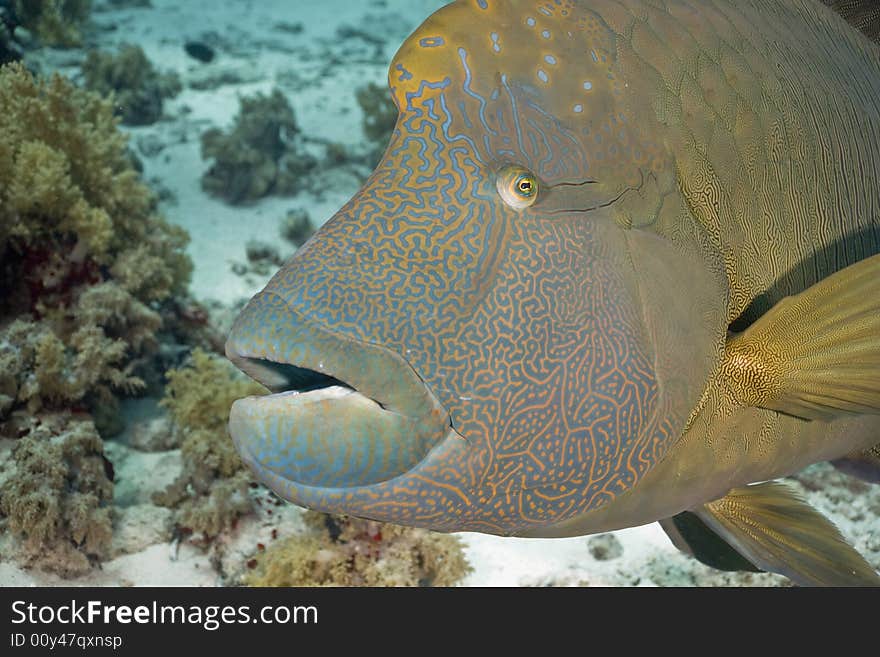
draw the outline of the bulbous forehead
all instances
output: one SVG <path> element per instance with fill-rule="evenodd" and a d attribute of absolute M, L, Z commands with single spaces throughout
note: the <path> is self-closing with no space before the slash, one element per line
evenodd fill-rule
<path fill-rule="evenodd" d="M 406 95 L 416 91 L 425 82 L 439 82 L 448 77 L 461 84 L 467 76 L 470 92 L 489 97 L 505 80 L 531 92 L 547 111 L 558 117 L 577 119 L 579 114 L 600 115 L 608 111 L 614 95 L 622 92 L 622 85 L 613 72 L 615 35 L 597 14 L 569 0 L 557 2 L 543 0 L 460 0 L 436 12 L 411 36 L 398 52 L 390 68 L 389 81 L 400 108 L 407 107 Z"/>
<path fill-rule="evenodd" d="M 570 0 L 459 0 L 437 11 L 402 45 L 389 69 L 389 87 L 403 118 L 426 111 L 428 117 L 444 125 L 447 137 L 469 139 L 478 155 L 488 160 L 511 160 L 530 165 L 540 176 L 561 178 L 594 176 L 597 165 L 608 175 L 612 170 L 631 180 L 638 177 L 634 170 L 646 159 L 645 149 L 635 143 L 622 106 L 628 90 L 616 63 L 615 35 L 598 14 Z"/>

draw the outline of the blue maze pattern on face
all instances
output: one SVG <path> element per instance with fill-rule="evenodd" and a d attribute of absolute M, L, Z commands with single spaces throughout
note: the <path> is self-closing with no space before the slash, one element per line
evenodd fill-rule
<path fill-rule="evenodd" d="M 572 517 L 609 500 L 631 486 L 664 451 L 676 429 L 659 406 L 650 345 L 645 337 L 621 229 L 606 218 L 585 213 L 627 190 L 648 148 L 636 147 L 612 100 L 620 87 L 612 72 L 608 39 L 586 18 L 577 23 L 595 58 L 588 63 L 593 82 L 566 77 L 559 69 L 572 65 L 569 44 L 552 52 L 537 50 L 539 76 L 523 79 L 517 59 L 480 67 L 487 57 L 504 57 L 515 35 L 486 20 L 486 34 L 461 42 L 430 21 L 400 50 L 389 77 L 401 115 L 385 158 L 363 188 L 271 282 L 269 288 L 295 311 L 337 335 L 389 348 L 407 360 L 445 408 L 467 445 L 445 444 L 412 471 L 387 482 L 354 488 L 317 488 L 262 473 L 268 484 L 300 503 L 322 509 L 435 528 L 508 533 Z M 501 201 L 494 182 L 499 168 L 512 163 L 532 172 L 542 181 L 537 204 L 518 212 Z M 567 2 L 523 15 L 521 32 L 549 46 L 570 17 Z M 460 10 L 499 12 L 499 2 L 448 7 L 450 23 Z M 599 176 L 611 184 L 583 186 Z M 554 96 L 555 82 L 566 89 Z"/>

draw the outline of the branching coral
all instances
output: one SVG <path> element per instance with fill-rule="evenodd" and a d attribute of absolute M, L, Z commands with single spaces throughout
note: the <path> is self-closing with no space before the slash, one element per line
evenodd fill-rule
<path fill-rule="evenodd" d="M 135 361 L 125 362 L 129 344 L 141 344 L 152 337 L 149 331 L 158 327 L 158 315 L 133 299 L 111 283 L 105 283 L 82 295 L 77 307 L 101 316 L 105 327 L 129 332 L 134 342 L 127 343 L 124 339 L 109 337 L 102 325 L 85 323 L 66 334 L 64 342 L 51 327 L 51 322 L 38 322 L 16 319 L 0 335 L 0 362 L 4 367 L 4 392 L 17 401 L 25 403 L 28 413 L 37 413 L 45 407 L 56 408 L 74 405 L 96 389 L 106 386 L 119 391 L 131 393 L 139 390 L 143 384 L 133 373 Z M 116 305 L 120 312 L 117 316 L 112 306 L 91 306 L 103 300 Z M 137 304 L 134 311 L 126 306 Z"/>
<path fill-rule="evenodd" d="M 65 277 L 90 277 L 89 264 L 111 267 L 125 257 L 152 279 L 163 279 L 151 295 L 154 300 L 184 288 L 192 266 L 182 251 L 188 239 L 183 230 L 171 227 L 153 215 L 155 199 L 132 168 L 125 149 L 126 138 L 117 130 L 111 103 L 97 95 L 79 90 L 59 75 L 47 81 L 36 81 L 21 65 L 13 64 L 0 68 L 0 104 L 5 110 L 0 116 L 0 252 L 12 250 L 26 262 L 20 264 L 50 268 L 54 263 L 45 263 L 54 255 L 67 254 L 68 271 L 31 271 L 34 285 L 42 292 L 59 286 Z M 136 281 L 130 278 L 127 282 L 130 292 Z"/>
<path fill-rule="evenodd" d="M 20 23 L 31 31 L 44 43 L 51 46 L 75 46 L 80 44 L 81 38 L 80 29 L 89 17 L 91 9 L 91 0 L 13 0 L 12 5 L 13 12 Z"/>
<path fill-rule="evenodd" d="M 448 586 L 455 584 L 471 571 L 458 538 L 443 534 L 341 516 L 332 516 L 310 511 L 304 515 L 311 532 L 290 537 L 259 553 L 250 564 L 254 569 L 244 577 L 246 585 L 257 586 Z"/>
<path fill-rule="evenodd" d="M 177 526 L 211 537 L 232 525 L 238 517 L 253 509 L 248 490 L 250 477 L 226 432 L 229 409 L 235 399 L 249 395 L 265 393 L 264 388 L 241 375 L 225 360 L 196 348 L 189 363 L 167 373 L 168 383 L 162 404 L 170 411 L 176 430 L 182 434 L 181 445 L 184 467 L 182 474 L 167 490 L 155 497 L 155 503 L 177 508 Z"/>
<path fill-rule="evenodd" d="M 79 405 L 107 410 L 114 402 L 112 393 L 133 393 L 143 386 L 135 371 L 156 346 L 154 336 L 162 321 L 153 305 L 185 289 L 192 266 L 184 251 L 188 236 L 154 215 L 154 199 L 132 168 L 125 151 L 125 138 L 118 132 L 110 103 L 56 76 L 48 81 L 36 81 L 21 65 L 13 64 L 0 68 L 0 196 L 0 358 L 5 366 L 0 389 L 0 421 L 19 404 L 30 413 Z M 113 423 L 101 421 L 99 428 L 106 429 Z"/>
<path fill-rule="evenodd" d="M 123 45 L 116 55 L 91 50 L 82 66 L 86 88 L 106 96 L 113 95 L 123 123 L 131 125 L 148 125 L 158 120 L 162 114 L 163 99 L 176 95 L 182 89 L 179 79 L 175 73 L 158 74 L 140 47 L 131 45 Z"/>
<path fill-rule="evenodd" d="M 37 81 L 18 63 L 0 67 L 0 255 L 0 434 L 16 439 L 11 473 L 5 473 L 0 491 L 0 512 L 8 517 L 8 527 L 21 538 L 25 560 L 67 575 L 79 574 L 104 555 L 112 533 L 108 506 L 112 496 L 112 478 L 99 433 L 110 435 L 120 429 L 117 396 L 139 392 L 144 387 L 143 372 L 152 370 L 164 308 L 184 292 L 192 266 L 184 251 L 188 236 L 154 215 L 154 197 L 140 181 L 125 151 L 125 139 L 117 129 L 111 103 L 58 77 Z"/>
<path fill-rule="evenodd" d="M 30 417 L 19 430 L 23 435 L 14 447 L 11 469 L 0 486 L 0 513 L 8 517 L 8 526 L 13 533 L 22 537 L 23 544 L 22 557 L 30 564 L 57 572 L 63 576 L 75 576 L 88 571 L 92 561 L 104 556 L 111 542 L 111 521 L 109 505 L 113 494 L 112 470 L 103 456 L 103 444 L 92 422 L 87 417 L 75 417 L 67 413 Z"/>
<path fill-rule="evenodd" d="M 202 185 L 206 192 L 220 197 L 233 204 L 254 200 L 271 193 L 292 193 L 302 186 L 301 178 L 318 164 L 314 157 L 304 152 L 293 110 L 283 94 L 277 88 L 270 96 L 258 94 L 240 99 L 240 110 L 230 133 L 224 133 L 218 129 L 207 130 L 202 136 L 202 156 L 213 159 L 214 163 L 202 178 Z"/>

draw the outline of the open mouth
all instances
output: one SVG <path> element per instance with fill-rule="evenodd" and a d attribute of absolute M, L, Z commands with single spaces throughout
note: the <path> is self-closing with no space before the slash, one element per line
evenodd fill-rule
<path fill-rule="evenodd" d="M 388 349 L 335 334 L 296 313 L 277 295 L 265 292 L 254 297 L 236 321 L 226 345 L 227 357 L 241 370 L 267 387 L 273 394 L 236 400 L 230 412 L 229 431 L 242 457 L 259 476 L 265 470 L 297 485 L 344 488 L 386 481 L 415 467 L 450 429 L 448 415 L 405 359 Z"/>
<path fill-rule="evenodd" d="M 227 357 L 231 360 L 244 372 L 262 384 L 275 394 L 286 393 L 290 395 L 309 394 L 314 398 L 339 396 L 355 391 L 354 387 L 332 376 L 317 371 L 287 363 L 282 363 L 260 358 L 249 358 L 227 353 Z"/>

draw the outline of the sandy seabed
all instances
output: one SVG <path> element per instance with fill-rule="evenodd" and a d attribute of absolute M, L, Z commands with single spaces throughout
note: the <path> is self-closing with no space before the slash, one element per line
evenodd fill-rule
<path fill-rule="evenodd" d="M 445 3 L 434 0 L 353 1 L 257 0 L 151 0 L 152 8 L 112 9 L 97 2 L 91 46 L 110 51 L 125 42 L 140 45 L 158 70 L 178 72 L 185 89 L 165 105 L 163 119 L 148 127 L 124 128 L 144 166 L 144 178 L 162 194 L 161 214 L 188 230 L 192 239 L 188 251 L 195 264 L 190 292 L 198 299 L 219 308 L 233 308 L 265 285 L 269 275 L 233 273 L 233 264 L 245 262 L 245 246 L 250 239 L 278 242 L 279 220 L 293 208 L 306 209 L 316 224 L 324 222 L 356 191 L 360 183 L 354 175 L 330 175 L 320 195 L 307 191 L 292 197 L 268 197 L 253 204 L 233 207 L 202 192 L 200 178 L 209 165 L 200 155 L 200 134 L 209 127 L 228 127 L 238 109 L 238 97 L 279 88 L 290 101 L 302 130 L 310 136 L 350 145 L 362 142 L 361 114 L 353 89 L 369 81 L 385 85 L 386 68 L 398 45 L 425 17 Z M 138 432 L 148 431 L 159 415 L 154 399 L 125 401 L 128 426 L 123 435 L 105 444 L 116 471 L 113 557 L 87 576 L 72 581 L 19 567 L 7 558 L 9 537 L 0 535 L 0 585 L 166 585 L 209 586 L 226 584 L 274 529 L 282 536 L 302 531 L 301 510 L 289 504 L 269 515 L 265 504 L 207 550 L 172 539 L 170 510 L 152 505 L 151 492 L 163 489 L 181 469 L 180 451 L 144 452 L 131 445 Z M 677 552 L 656 523 L 600 536 L 550 540 L 502 538 L 472 533 L 460 534 L 473 570 L 463 585 L 535 586 L 558 585 L 666 586 L 715 585 L 787 585 L 785 577 L 717 572 Z M 812 467 L 796 481 L 810 501 L 831 518 L 875 567 L 880 566 L 880 489 L 848 478 L 824 464 Z M 30 54 L 46 72 L 56 70 L 77 79 L 85 50 L 45 51 Z M 184 52 L 182 42 L 209 34 L 220 44 L 217 58 L 209 64 L 198 63 Z M 353 26 L 384 42 L 384 46 L 355 38 L 339 39 L 336 31 L 343 25 Z M 8 457 L 12 441 L 0 441 L 0 462 Z M 260 488 L 251 495 L 268 499 L 268 492 Z M 300 33 L 284 28 L 298 23 L 304 27 Z M 236 81 L 213 84 L 205 80 L 225 78 Z"/>

